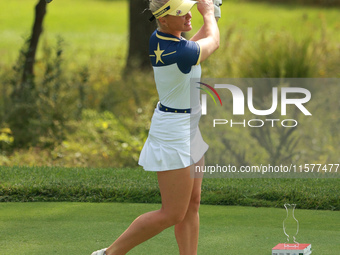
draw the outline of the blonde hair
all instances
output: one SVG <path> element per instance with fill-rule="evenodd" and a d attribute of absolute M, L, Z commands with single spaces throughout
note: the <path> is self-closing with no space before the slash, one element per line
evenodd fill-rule
<path fill-rule="evenodd" d="M 166 4 L 169 0 L 150 0 L 150 2 L 149 7 L 151 12 L 154 12 L 161 8 L 162 6 Z"/>
<path fill-rule="evenodd" d="M 156 11 L 166 4 L 169 0 L 150 0 L 149 6 L 149 10 L 152 12 L 155 12 Z M 160 24 L 157 18 L 156 20 L 157 26 L 160 27 Z"/>

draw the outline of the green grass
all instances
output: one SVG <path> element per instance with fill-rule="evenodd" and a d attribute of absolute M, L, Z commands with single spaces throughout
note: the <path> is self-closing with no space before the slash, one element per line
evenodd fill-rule
<path fill-rule="evenodd" d="M 54 41 L 57 35 L 63 36 L 67 44 L 66 51 L 68 56 L 72 57 L 75 63 L 85 63 L 96 56 L 105 61 L 111 61 L 118 55 L 125 55 L 127 46 L 128 26 L 128 1 L 63 0 L 54 1 L 47 6 L 47 14 L 44 23 L 44 29 L 43 41 L 48 42 Z M 223 35 L 230 27 L 234 27 L 239 35 L 243 37 L 246 41 L 255 39 L 262 30 L 269 34 L 275 31 L 285 31 L 298 38 L 309 32 L 319 30 L 321 26 L 324 26 L 335 42 L 340 40 L 340 33 L 338 33 L 340 23 L 338 19 L 340 9 L 334 8 L 310 7 L 291 5 L 274 5 L 266 3 L 228 2 L 224 3 L 222 8 L 223 18 L 218 22 Z M 33 23 L 34 7 L 37 0 L 14 0 L 10 1 L 0 1 L 0 8 L 2 12 L 0 18 L 0 53 L 2 57 L 0 61 L 6 63 L 13 63 L 23 42 L 23 37 L 28 36 Z M 195 7 L 193 11 L 193 31 L 197 31 L 202 20 Z"/>
<path fill-rule="evenodd" d="M 151 204 L 103 203 L 99 204 L 93 203 L 0 203 L 0 253 L 6 255 L 19 253 L 27 255 L 44 254 L 59 254 L 86 255 L 97 249 L 106 247 L 125 230 L 137 216 L 148 211 L 158 209 L 159 205 Z M 202 205 L 200 211 L 201 223 L 200 230 L 199 255 L 235 255 L 242 254 L 267 255 L 271 254 L 271 250 L 277 243 L 286 241 L 282 229 L 282 222 L 286 216 L 285 209 L 220 206 L 214 206 Z M 339 212 L 304 210 L 296 210 L 295 216 L 300 222 L 300 230 L 296 240 L 302 243 L 312 243 L 313 255 L 337 255 L 340 248 L 339 238 L 340 238 Z M 177 247 L 173 232 L 173 228 L 169 228 L 157 236 L 132 250 L 129 254 L 134 255 L 159 255 L 161 250 L 161 254 L 170 255 L 178 254 Z"/>
<path fill-rule="evenodd" d="M 47 201 L 51 202 L 58 201 L 87 202 L 127 202 L 150 203 L 161 203 L 156 174 L 151 172 L 146 172 L 140 168 L 74 168 L 52 167 L 0 167 L 0 202 Z M 216 179 L 209 179 L 205 178 L 203 183 L 202 192 L 202 204 L 223 205 L 259 206 L 272 207 L 282 207 L 284 203 L 298 203 L 298 208 L 313 209 L 340 210 L 340 199 L 338 195 L 340 179 L 226 179 L 222 178 Z"/>
<path fill-rule="evenodd" d="M 42 42 L 48 42 L 55 41 L 55 36 L 60 36 L 66 40 L 66 53 L 75 60 L 84 63 L 95 56 L 99 55 L 106 60 L 113 59 L 117 54 L 117 52 L 124 52 L 126 48 L 126 39 L 128 27 L 128 5 L 127 1 L 110 1 L 76 0 L 72 1 L 64 0 L 54 1 L 47 6 L 47 13 L 44 22 L 44 32 Z M 1 61 L 12 63 L 16 58 L 25 38 L 29 35 L 33 21 L 34 7 L 37 2 L 36 0 L 14 0 L 7 2 L 0 2 L 0 8 L 2 12 L 0 19 L 0 37 L 3 38 L 0 43 L 0 52 L 3 57 Z"/>

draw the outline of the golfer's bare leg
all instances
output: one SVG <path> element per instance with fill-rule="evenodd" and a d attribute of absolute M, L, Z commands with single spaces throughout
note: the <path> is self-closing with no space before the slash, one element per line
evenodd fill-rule
<path fill-rule="evenodd" d="M 160 210 L 149 212 L 138 217 L 129 227 L 106 251 L 107 255 L 124 255 L 134 247 L 156 235 L 165 229 L 182 221 L 186 214 L 192 191 L 194 179 L 190 177 L 190 167 L 182 169 L 162 172 L 158 172 L 158 179 L 162 200 L 162 207 Z"/>
<path fill-rule="evenodd" d="M 201 192 L 201 186 L 203 177 L 203 173 L 195 173 L 194 184 L 190 201 L 188 209 L 185 217 L 183 221 L 175 225 L 175 234 L 179 249 L 180 255 L 196 255 L 197 253 L 199 233 L 199 212 L 198 214 L 200 204 Z M 196 165 L 204 166 L 204 158 L 202 158 Z"/>

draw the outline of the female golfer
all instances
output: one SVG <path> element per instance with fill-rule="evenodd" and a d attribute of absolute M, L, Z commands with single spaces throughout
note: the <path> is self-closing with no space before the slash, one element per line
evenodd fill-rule
<path fill-rule="evenodd" d="M 202 176 L 195 172 L 195 166 L 204 166 L 204 154 L 209 147 L 203 140 L 198 127 L 201 110 L 199 99 L 199 90 L 190 90 L 190 79 L 195 78 L 199 79 L 201 75 L 200 63 L 209 57 L 219 46 L 219 31 L 215 17 L 213 0 L 198 0 L 197 5 L 198 10 L 203 17 L 204 23 L 200 29 L 189 41 L 181 37 L 181 32 L 187 32 L 191 30 L 191 9 L 197 1 L 185 0 L 150 0 L 150 9 L 157 21 L 158 28 L 152 35 L 150 41 L 150 57 L 154 71 L 155 81 L 160 100 L 154 112 L 148 138 L 141 152 L 139 163 L 148 171 L 156 171 L 161 195 L 162 203 L 161 209 L 143 214 L 136 219 L 128 228 L 109 248 L 96 251 L 91 255 L 124 255 L 133 248 L 171 226 L 175 225 L 175 233 L 180 255 L 193 255 L 197 254 L 199 230 L 199 217 L 198 213 L 200 202 Z"/>

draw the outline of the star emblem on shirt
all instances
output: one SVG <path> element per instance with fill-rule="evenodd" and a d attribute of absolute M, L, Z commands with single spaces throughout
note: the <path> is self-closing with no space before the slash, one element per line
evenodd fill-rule
<path fill-rule="evenodd" d="M 154 52 L 156 56 L 156 64 L 159 62 L 163 63 L 164 65 L 164 63 L 161 58 L 161 57 L 163 53 L 165 51 L 160 49 L 160 45 L 158 42 L 157 48 L 158 49 L 154 51 Z"/>

